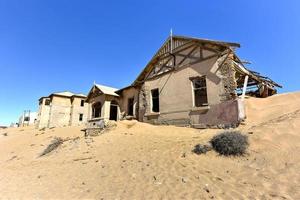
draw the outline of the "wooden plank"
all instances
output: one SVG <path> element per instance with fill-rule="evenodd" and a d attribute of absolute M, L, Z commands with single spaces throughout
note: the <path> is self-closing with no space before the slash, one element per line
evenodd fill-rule
<path fill-rule="evenodd" d="M 241 99 L 244 100 L 246 92 L 248 81 L 249 76 L 247 75 L 246 74 L 244 81 L 243 89 Z"/>
<path fill-rule="evenodd" d="M 183 54 L 179 53 L 177 53 L 174 55 L 186 58 L 195 59 L 197 59 L 200 58 L 195 56 Z M 196 48 L 197 48 L 197 47 L 196 46 Z"/>
<path fill-rule="evenodd" d="M 200 47 L 201 46 L 202 49 L 205 50 L 211 51 L 215 53 L 219 53 L 221 52 L 217 50 L 206 46 L 205 45 L 204 43 L 199 42 L 197 43 Z"/>
<path fill-rule="evenodd" d="M 183 55 L 184 57 L 178 64 L 178 66 L 182 64 L 186 59 L 190 57 L 193 52 L 199 47 L 197 46 L 193 48 L 187 55 Z M 176 55 L 178 55 L 177 53 Z"/>
<path fill-rule="evenodd" d="M 200 58 L 203 59 L 203 52 L 202 43 L 200 46 Z"/>
<path fill-rule="evenodd" d="M 151 69 L 150 73 L 148 73 L 144 80 L 148 80 L 147 79 L 155 76 L 160 72 L 162 71 L 164 67 L 168 67 L 170 69 L 172 68 L 167 66 L 167 63 L 172 60 L 173 57 L 171 57 L 163 63 L 157 72 L 153 71 L 154 69 L 155 71 L 156 66 L 154 66 L 152 70 Z"/>
<path fill-rule="evenodd" d="M 226 61 L 229 56 L 231 52 L 231 51 L 230 49 L 226 56 L 222 62 L 218 67 L 216 71 L 218 71 L 220 68 L 221 70 L 221 68 Z"/>
<path fill-rule="evenodd" d="M 173 49 L 173 55 L 174 53 L 175 52 L 180 52 L 185 50 L 194 46 L 196 44 L 193 42 L 188 42 L 184 44 L 183 45 Z M 171 52 L 165 52 L 165 53 L 158 56 L 157 59 L 161 60 L 162 59 L 166 58 L 172 55 L 172 54 L 169 53 Z"/>
<path fill-rule="evenodd" d="M 166 65 L 173 59 L 171 58 L 167 60 L 160 68 L 155 74 L 159 74 L 157 73 L 161 72 L 166 66 L 168 69 L 173 68 Z"/>

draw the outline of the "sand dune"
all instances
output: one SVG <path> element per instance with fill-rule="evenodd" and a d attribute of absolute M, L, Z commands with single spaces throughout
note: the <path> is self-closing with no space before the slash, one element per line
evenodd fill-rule
<path fill-rule="evenodd" d="M 7 129 L 0 132 L 0 183 L 1 199 L 168 199 L 300 199 L 300 158 L 298 154 L 300 150 L 300 93 L 291 93 L 278 95 L 264 99 L 250 98 L 246 100 L 248 117 L 246 123 L 238 128 L 249 136 L 250 144 L 247 155 L 243 157 L 222 157 L 212 151 L 204 155 L 196 155 L 191 152 L 194 145 L 206 142 L 214 135 L 222 130 L 201 130 L 169 126 L 154 126 L 134 121 L 123 121 L 118 123 L 116 128 L 100 136 L 88 138 L 84 138 L 80 127 L 71 127 L 48 129 L 42 131 L 36 130 L 32 127 Z M 40 153 L 44 150 L 54 137 L 69 138 L 59 148 L 47 155 L 39 157 Z M 7 132 L 7 136 L 2 135 Z"/>

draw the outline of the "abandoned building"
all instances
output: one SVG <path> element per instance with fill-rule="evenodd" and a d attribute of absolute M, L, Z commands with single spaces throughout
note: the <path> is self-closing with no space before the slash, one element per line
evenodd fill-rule
<path fill-rule="evenodd" d="M 60 92 L 56 93 L 53 93 L 46 97 L 41 97 L 39 100 L 39 106 L 36 125 L 37 128 L 49 128 L 53 127 L 74 126 L 83 125 L 87 122 L 88 104 L 84 101 L 86 100 L 86 96 L 82 94 L 75 94 L 71 92 Z"/>
<path fill-rule="evenodd" d="M 131 117 L 143 122 L 147 122 L 155 124 L 170 124 L 182 126 L 189 126 L 197 128 L 237 126 L 245 117 L 244 106 L 243 99 L 246 93 L 262 97 L 266 97 L 276 93 L 276 87 L 282 87 L 270 79 L 246 68 L 244 62 L 235 54 L 235 49 L 240 47 L 240 44 L 236 43 L 218 41 L 180 36 L 170 36 L 155 54 L 133 83 L 129 86 L 122 89 L 117 89 L 105 86 L 94 84 L 88 95 L 86 100 L 89 104 L 89 110 L 88 117 L 90 124 L 95 125 L 97 121 L 106 120 L 119 120 L 127 117 Z"/>
<path fill-rule="evenodd" d="M 19 118 L 18 126 L 21 127 L 33 125 L 36 123 L 37 115 L 37 113 L 35 112 L 33 112 L 29 110 L 25 110 Z"/>
<path fill-rule="evenodd" d="M 94 84 L 88 95 L 86 100 L 89 104 L 89 116 L 90 116 L 89 120 L 92 121 L 96 121 L 99 119 L 112 120 L 116 120 L 116 121 L 120 119 L 120 118 L 119 95 L 116 93 L 117 89 L 115 88 L 110 87 L 97 84 Z"/>

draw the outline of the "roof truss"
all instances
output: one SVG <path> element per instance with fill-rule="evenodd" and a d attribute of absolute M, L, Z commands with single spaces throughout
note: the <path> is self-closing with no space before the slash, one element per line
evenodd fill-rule
<path fill-rule="evenodd" d="M 187 63 L 192 65 L 221 55 L 221 51 L 219 51 L 210 47 L 206 47 L 204 44 L 197 42 L 192 42 L 194 43 L 189 43 L 183 44 L 183 46 L 178 47 L 174 49 L 172 54 L 170 53 L 166 55 L 164 54 L 160 57 L 159 57 L 153 62 L 149 68 L 149 70 L 143 80 L 144 81 L 174 70 L 178 69 Z M 205 56 L 204 57 L 204 52 L 205 50 L 211 52 L 211 55 Z"/>
<path fill-rule="evenodd" d="M 172 56 L 176 52 L 180 52 L 185 50 L 195 45 L 196 44 L 201 45 L 204 50 L 204 48 L 213 52 L 217 53 L 221 52 L 228 48 L 235 47 L 240 47 L 240 45 L 236 43 L 234 43 L 218 41 L 203 39 L 189 37 L 179 36 L 172 36 L 167 39 L 150 61 L 138 77 L 133 84 L 134 85 L 135 85 L 142 82 L 147 78 L 149 78 L 149 76 L 154 77 L 155 73 L 159 74 L 157 72 L 164 73 L 165 68 L 168 68 L 169 65 L 168 62 L 172 62 L 163 59 Z M 160 61 L 161 60 L 164 60 L 162 63 L 159 69 L 154 70 L 155 72 L 151 72 L 155 66 L 152 66 L 156 63 Z M 200 62 L 201 62 L 203 58 L 196 60 L 195 58 L 195 63 Z M 175 58 L 173 61 L 173 65 L 177 64 Z M 172 69 L 168 69 L 166 71 L 170 70 Z M 193 55 L 188 55 L 191 56 Z"/>

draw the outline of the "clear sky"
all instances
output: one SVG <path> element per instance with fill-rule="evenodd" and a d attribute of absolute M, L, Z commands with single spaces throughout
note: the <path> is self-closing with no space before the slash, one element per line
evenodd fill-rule
<path fill-rule="evenodd" d="M 87 93 L 94 82 L 119 88 L 129 85 L 140 72 L 167 37 L 172 27 L 174 34 L 236 42 L 240 43 L 241 47 L 237 52 L 240 57 L 253 62 L 249 67 L 266 75 L 284 86 L 279 92 L 284 92 L 300 90 L 300 68 L 299 64 L 300 30 L 300 0 L 253 0 L 249 1 L 233 0 L 184 0 L 155 0 L 149 1 L 135 0 L 112 1 L 56 0 L 0 0 L 0 125 L 9 124 L 16 121 L 19 115 L 26 109 L 37 110 L 39 97 L 47 95 L 53 92 L 69 90 L 74 92 Z"/>

